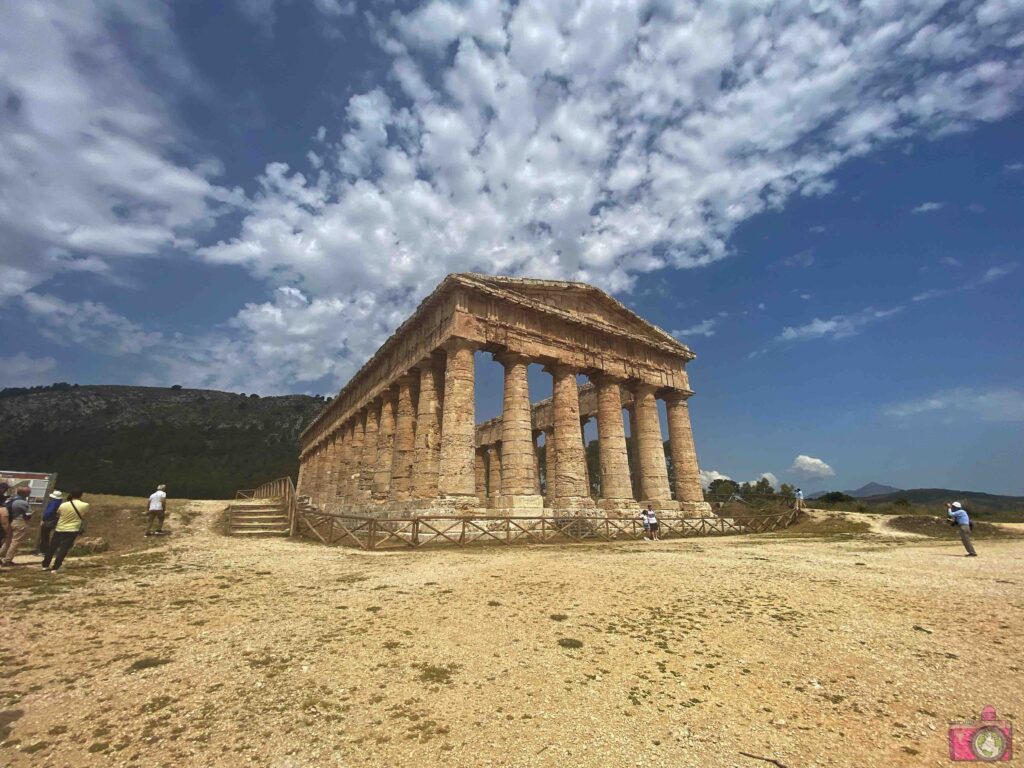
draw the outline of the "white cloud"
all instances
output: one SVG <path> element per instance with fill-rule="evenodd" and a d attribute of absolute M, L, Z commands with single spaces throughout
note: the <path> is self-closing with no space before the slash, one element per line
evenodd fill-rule
<path fill-rule="evenodd" d="M 45 337 L 62 345 L 79 345 L 111 354 L 138 354 L 160 343 L 162 338 L 160 333 L 146 332 L 142 326 L 111 310 L 105 304 L 90 301 L 70 302 L 48 294 L 29 294 L 22 296 L 23 305 L 31 316 L 38 331 Z"/>
<path fill-rule="evenodd" d="M 163 339 L 199 378 L 219 381 L 230 375 L 211 349 L 239 363 L 268 388 L 284 388 L 319 371 L 340 386 L 447 272 L 460 270 L 577 279 L 624 293 L 643 272 L 701 266 L 726 257 L 734 227 L 762 211 L 781 208 L 793 196 L 830 192 L 833 171 L 848 159 L 911 137 L 936 136 L 1009 115 L 1020 102 L 1024 65 L 1014 43 L 1024 11 L 1009 4 L 975 14 L 937 13 L 938 0 L 869 4 L 854 14 L 844 7 L 782 2 L 768 15 L 748 4 L 625 1 L 613 4 L 430 0 L 411 11 L 373 10 L 372 32 L 391 63 L 390 77 L 349 98 L 341 124 L 328 125 L 310 141 L 310 171 L 268 162 L 235 237 L 210 245 L 206 231 L 239 195 L 216 184 L 218 164 L 194 158 L 162 93 L 195 87 L 196 79 L 175 42 L 169 5 L 145 0 L 99 0 L 92 4 L 0 4 L 0 91 L 14 94 L 0 127 L 0 237 L 11 246 L 0 269 L 0 285 L 17 294 L 88 259 L 97 275 L 119 258 L 192 251 L 209 262 L 239 264 L 274 290 L 272 299 L 246 307 L 213 339 Z M 794 338 L 848 335 L 863 323 L 838 315 Z M 110 26 L 116 16 L 147 53 L 149 68 L 130 60 Z M 257 23 L 269 24 L 288 5 L 269 0 L 237 0 Z M 320 12 L 343 16 L 356 10 L 351 2 L 312 0 Z M 78 66 L 83 51 L 100 59 L 96 68 Z M 278 360 L 268 371 L 254 361 Z"/>
<path fill-rule="evenodd" d="M 269 166 L 237 237 L 199 251 L 204 259 L 241 265 L 273 283 L 295 285 L 315 300 L 332 296 L 368 296 L 387 316 L 402 318 L 447 272 L 463 270 L 576 279 L 627 292 L 640 272 L 705 265 L 728 255 L 727 242 L 734 226 L 763 210 L 779 208 L 793 195 L 828 192 L 831 172 L 846 159 L 913 134 L 936 135 L 1007 115 L 1015 106 L 1024 76 L 1024 65 L 1006 49 L 1009 26 L 983 26 L 973 18 L 937 20 L 931 4 L 876 4 L 855 15 L 836 5 L 807 14 L 801 5 L 784 3 L 770 17 L 745 6 L 688 3 L 658 4 L 628 0 L 617 5 L 432 1 L 409 13 L 396 13 L 377 24 L 378 38 L 393 63 L 393 83 L 351 98 L 341 135 L 311 177 L 277 163 Z M 840 317 L 817 321 L 826 328 L 790 331 L 796 338 L 849 335 L 867 320 Z M 364 335 L 379 344 L 395 325 L 374 318 Z M 363 360 L 354 356 L 336 370 L 340 384 Z M 931 58 L 942 58 L 942 68 L 921 66 Z M 344 309 L 335 328 L 352 324 Z"/>
<path fill-rule="evenodd" d="M 776 340 L 785 342 L 811 340 L 825 338 L 840 339 L 855 335 L 865 326 L 892 316 L 902 311 L 901 307 L 879 310 L 870 307 L 855 314 L 843 315 L 837 315 L 825 320 L 817 318 L 801 326 L 791 327 L 785 327 Z"/>
<path fill-rule="evenodd" d="M 955 417 L 975 418 L 988 422 L 1011 422 L 1024 421 L 1024 391 L 1018 389 L 1006 388 L 985 390 L 968 388 L 957 388 L 937 392 L 928 396 L 891 405 L 882 410 L 888 416 L 904 419 L 928 413 L 934 413 L 948 419 Z"/>
<path fill-rule="evenodd" d="M 44 376 L 49 376 L 56 367 L 56 361 L 51 357 L 34 358 L 27 355 L 23 352 L 19 352 L 11 357 L 5 357 L 0 368 L 0 385 L 9 387 L 42 385 Z"/>
<path fill-rule="evenodd" d="M 702 487 L 706 489 L 713 481 L 718 479 L 731 480 L 732 478 L 715 470 L 700 470 L 700 480 Z"/>
<path fill-rule="evenodd" d="M 1015 261 L 988 268 L 981 276 L 957 286 L 940 289 L 930 289 L 919 293 L 913 296 L 912 301 L 917 302 L 926 301 L 957 293 L 974 289 L 998 281 L 1014 272 L 1018 265 Z"/>
<path fill-rule="evenodd" d="M 1015 162 L 1004 165 L 1004 170 L 1008 172 L 1019 172 L 1024 170 L 1024 163 L 1019 162 Z"/>
<path fill-rule="evenodd" d="M 941 209 L 944 207 L 944 203 L 938 202 L 925 202 L 912 209 L 912 213 L 916 214 L 936 211 Z"/>
<path fill-rule="evenodd" d="M 189 238 L 212 224 L 222 206 L 240 198 L 212 182 L 219 169 L 216 162 L 195 158 L 190 164 L 178 159 L 189 154 L 166 106 L 151 85 L 154 78 L 163 89 L 177 93 L 199 93 L 193 74 L 182 56 L 170 26 L 171 8 L 160 3 L 107 0 L 93 3 L 0 3 L 0 241 L 5 245 L 0 268 L 0 296 L 19 294 L 63 271 L 87 270 L 102 275 L 112 274 L 110 264 L 119 259 L 156 254 L 189 245 Z M 137 61 L 129 60 L 120 41 L 125 34 L 143 55 L 149 80 L 144 81 Z"/>
<path fill-rule="evenodd" d="M 793 267 L 808 267 L 814 264 L 815 260 L 812 250 L 808 249 L 785 258 L 781 262 L 782 266 Z"/>
<path fill-rule="evenodd" d="M 757 478 L 749 482 L 754 485 L 762 479 L 766 479 L 771 484 L 773 488 L 778 488 L 780 484 L 777 476 L 770 472 L 761 473 Z"/>
<path fill-rule="evenodd" d="M 698 336 L 704 336 L 709 337 L 715 335 L 715 328 L 718 323 L 717 319 L 713 318 L 704 320 L 692 326 L 682 329 L 671 331 L 671 334 L 678 339 L 684 341 L 687 337 Z"/>
<path fill-rule="evenodd" d="M 835 475 L 833 468 L 823 460 L 805 455 L 797 455 L 789 471 L 814 479 L 821 479 Z"/>

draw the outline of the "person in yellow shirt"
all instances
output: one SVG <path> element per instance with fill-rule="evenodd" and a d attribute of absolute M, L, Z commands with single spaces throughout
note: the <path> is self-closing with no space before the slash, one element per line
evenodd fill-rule
<path fill-rule="evenodd" d="M 68 500 L 58 507 L 58 520 L 48 550 L 42 563 L 42 568 L 55 573 L 59 570 L 65 557 L 73 545 L 75 540 L 84 528 L 84 517 L 88 511 L 89 505 L 81 500 L 83 494 L 81 490 L 70 491 Z M 51 559 L 53 563 L 52 570 L 50 567 Z"/>

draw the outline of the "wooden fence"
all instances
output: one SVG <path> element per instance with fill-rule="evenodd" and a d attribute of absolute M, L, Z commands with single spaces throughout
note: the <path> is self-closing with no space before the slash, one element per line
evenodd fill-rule
<path fill-rule="evenodd" d="M 237 490 L 236 495 L 236 500 L 243 500 L 280 499 L 283 507 L 287 514 L 289 522 L 289 536 L 295 536 L 297 528 L 298 516 L 297 496 L 291 476 L 285 476 L 265 483 L 254 489 Z"/>
<path fill-rule="evenodd" d="M 314 509 L 299 509 L 296 514 L 295 534 L 330 545 L 340 545 L 372 550 L 391 548 L 419 548 L 431 546 L 465 546 L 473 544 L 531 544 L 639 540 L 646 535 L 639 518 L 517 516 L 471 517 L 435 515 L 399 518 L 371 518 L 324 512 Z M 802 514 L 794 508 L 775 513 L 693 518 L 658 516 L 661 538 L 732 535 L 770 532 L 790 526 Z"/>

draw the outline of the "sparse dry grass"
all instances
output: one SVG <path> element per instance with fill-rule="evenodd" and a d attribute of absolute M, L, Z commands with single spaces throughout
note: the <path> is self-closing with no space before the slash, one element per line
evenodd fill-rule
<path fill-rule="evenodd" d="M 13 634 L 0 654 L 0 765 L 262 766 L 289 768 L 308 765 L 677 766 L 755 766 L 741 752 L 771 757 L 788 766 L 945 766 L 944 732 L 948 721 L 975 717 L 980 704 L 991 703 L 1008 718 L 1024 718 L 1024 601 L 1024 541 L 985 540 L 978 559 L 963 559 L 956 538 L 895 540 L 867 532 L 860 517 L 826 516 L 774 535 L 641 543 L 388 553 L 367 553 L 281 541 L 244 541 L 214 536 L 199 518 L 192 536 L 173 537 L 152 551 L 118 552 L 68 562 L 67 573 L 55 578 L 33 569 L 6 571 Z M 52 708 L 59 700 L 63 719 L 55 725 Z"/>

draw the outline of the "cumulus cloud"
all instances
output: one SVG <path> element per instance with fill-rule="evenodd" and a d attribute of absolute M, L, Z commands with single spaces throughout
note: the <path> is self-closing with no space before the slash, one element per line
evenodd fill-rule
<path fill-rule="evenodd" d="M 936 211 L 941 209 L 944 207 L 944 203 L 938 202 L 925 202 L 912 209 L 912 213 L 918 214 Z"/>
<path fill-rule="evenodd" d="M 44 337 L 66 346 L 76 345 L 112 354 L 137 354 L 161 342 L 161 334 L 146 331 L 142 326 L 111 310 L 104 304 L 90 301 L 68 302 L 48 294 L 27 294 L 21 298 L 25 308 L 35 321 L 36 327 Z"/>
<path fill-rule="evenodd" d="M 902 311 L 902 307 L 880 310 L 869 307 L 857 313 L 845 315 L 837 315 L 827 319 L 816 318 L 801 326 L 785 327 L 776 340 L 781 341 L 801 341 L 825 338 L 840 339 L 855 335 L 864 327 L 871 324 L 892 316 Z"/>
<path fill-rule="evenodd" d="M 152 88 L 152 79 L 173 92 L 195 92 L 194 79 L 170 28 L 170 8 L 164 4 L 122 0 L 87 3 L 0 3 L 0 241 L 5 245 L 0 268 L 0 297 L 24 292 L 62 271 L 88 271 L 102 275 L 111 273 L 109 264 L 119 259 L 151 255 L 190 246 L 192 236 L 209 228 L 223 207 L 242 198 L 212 181 L 220 170 L 217 162 L 197 157 L 190 164 L 174 158 L 188 155 L 184 140 L 178 134 L 166 106 Z M 133 46 L 144 53 L 149 80 L 143 80 L 138 60 L 130 60 L 118 40 L 130 34 Z"/>
<path fill-rule="evenodd" d="M 696 336 L 704 336 L 709 337 L 715 335 L 715 330 L 718 320 L 714 318 L 704 320 L 692 326 L 682 329 L 671 331 L 671 335 L 684 342 L 687 337 Z"/>
<path fill-rule="evenodd" d="M 938 415 L 948 419 L 959 418 L 973 418 L 988 422 L 1013 422 L 1024 421 L 1024 390 L 1009 388 L 988 389 L 956 388 L 937 392 L 924 397 L 893 404 L 883 409 L 885 415 L 902 419 L 928 414 Z"/>
<path fill-rule="evenodd" d="M 6 357 L 0 367 L 0 385 L 9 387 L 22 386 L 30 386 L 42 384 L 45 376 L 49 376 L 56 367 L 56 362 L 54 358 L 50 357 L 33 358 L 23 352 L 19 352 L 11 357 Z"/>
<path fill-rule="evenodd" d="M 762 479 L 766 479 L 771 484 L 773 488 L 778 488 L 780 484 L 777 476 L 770 472 L 763 472 L 758 477 L 751 481 L 751 484 L 755 484 Z"/>
<path fill-rule="evenodd" d="M 703 488 L 707 489 L 713 481 L 718 479 L 731 480 L 732 478 L 715 470 L 700 470 L 700 481 Z"/>
<path fill-rule="evenodd" d="M 391 79 L 351 98 L 340 130 L 328 130 L 311 173 L 275 162 L 267 167 L 237 236 L 200 250 L 203 259 L 240 265 L 274 284 L 296 286 L 315 302 L 333 296 L 368 296 L 386 319 L 374 316 L 363 331 L 372 349 L 446 272 L 464 270 L 588 281 L 614 291 L 628 291 L 639 274 L 659 269 L 700 267 L 729 255 L 728 238 L 737 224 L 764 210 L 780 208 L 792 196 L 829 192 L 831 172 L 847 159 L 916 134 L 939 135 L 1007 115 L 1020 99 L 1024 67 L 1010 44 L 1016 11 L 998 23 L 984 24 L 974 14 L 937 14 L 935 2 L 868 5 L 853 15 L 836 5 L 808 13 L 801 3 L 782 3 L 770 17 L 742 4 L 653 3 L 636 0 L 615 4 L 457 2 L 436 1 L 376 21 L 381 48 L 392 59 Z M 836 317 L 786 331 L 793 339 L 846 336 L 896 310 L 871 311 L 871 317 Z M 341 381 L 363 361 L 352 350 L 336 372 Z M 343 309 L 330 321 L 336 333 L 351 326 L 356 316 Z"/>
<path fill-rule="evenodd" d="M 953 13 L 937 0 L 868 4 L 852 13 L 843 5 L 809 7 L 795 0 L 779 3 L 770 15 L 748 4 L 625 0 L 616 4 L 432 0 L 408 10 L 369 10 L 371 30 L 390 66 L 388 76 L 348 98 L 340 123 L 328 124 L 303 151 L 308 167 L 268 162 L 248 200 L 218 184 L 219 163 L 196 157 L 161 93 L 193 88 L 196 80 L 172 33 L 170 5 L 146 0 L 100 0 L 76 4 L 7 3 L 0 6 L 0 92 L 5 93 L 0 140 L 0 238 L 10 245 L 0 266 L 0 286 L 19 294 L 63 270 L 90 267 L 100 275 L 118 258 L 192 252 L 208 262 L 239 265 L 268 284 L 269 300 L 247 306 L 213 338 L 180 340 L 195 376 L 218 379 L 226 366 L 208 350 L 234 356 L 246 374 L 275 389 L 318 373 L 340 386 L 447 272 L 465 270 L 583 280 L 617 292 L 629 291 L 638 275 L 661 269 L 699 267 L 729 256 L 729 237 L 739 224 L 796 196 L 830 192 L 833 171 L 844 162 L 890 142 L 941 135 L 1007 116 L 1020 103 L 1024 72 L 1016 41 L 1024 11 L 1017 5 L 991 0 L 975 13 Z M 234 235 L 213 243 L 207 233 L 224 209 L 243 203 L 244 218 Z M 839 316 L 806 331 L 790 329 L 797 339 L 848 335 L 859 323 Z M 282 0 L 235 0 L 256 23 L 271 24 Z M 355 12 L 349 0 L 311 0 L 327 18 Z M 116 44 L 125 29 L 140 37 L 132 47 Z M 146 52 L 145 67 L 128 58 L 127 48 Z M 280 361 L 271 372 L 260 367 L 266 359 Z"/>
<path fill-rule="evenodd" d="M 831 466 L 821 459 L 805 455 L 798 455 L 790 468 L 791 472 L 813 479 L 822 479 L 826 477 L 834 476 L 835 472 Z"/>

